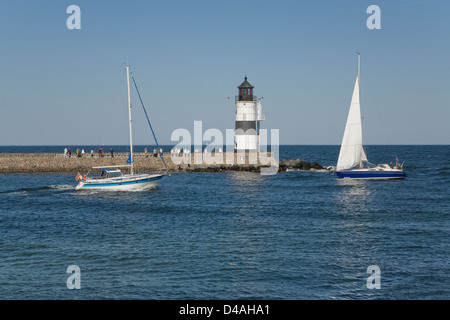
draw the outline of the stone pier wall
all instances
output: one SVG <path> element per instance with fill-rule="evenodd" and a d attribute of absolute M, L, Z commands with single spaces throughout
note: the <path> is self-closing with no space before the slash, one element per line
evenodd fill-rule
<path fill-rule="evenodd" d="M 85 173 L 89 171 L 96 171 L 91 168 L 95 167 L 121 165 L 125 165 L 129 155 L 125 153 L 115 153 L 113 158 L 108 152 L 101 158 L 97 153 L 93 157 L 86 155 L 79 157 L 72 155 L 70 158 L 58 153 L 0 153 L 0 173 Z M 164 159 L 170 171 L 217 171 L 238 170 L 259 171 L 261 166 L 278 165 L 278 161 L 272 158 L 260 159 L 252 155 L 242 155 L 230 153 L 211 154 L 207 155 L 198 153 L 187 156 L 171 157 L 170 153 L 164 153 Z M 153 157 L 154 154 L 134 153 L 134 164 L 137 171 L 142 172 L 165 170 L 161 157 Z M 128 170 L 125 167 L 124 172 Z"/>

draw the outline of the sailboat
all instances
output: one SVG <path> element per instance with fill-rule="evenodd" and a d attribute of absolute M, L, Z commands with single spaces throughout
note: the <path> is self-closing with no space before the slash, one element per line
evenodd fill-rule
<path fill-rule="evenodd" d="M 78 172 L 76 180 L 80 180 L 75 189 L 78 190 L 106 190 L 119 191 L 146 190 L 155 187 L 156 185 L 165 175 L 160 173 L 151 174 L 147 173 L 143 174 L 136 173 L 134 167 L 133 149 L 132 130 L 131 105 L 130 86 L 130 68 L 127 64 L 126 69 L 127 78 L 128 100 L 129 130 L 130 142 L 130 152 L 127 164 L 112 166 L 95 167 L 92 169 L 100 169 L 100 176 L 96 177 L 86 177 L 86 175 L 81 176 Z M 123 173 L 120 169 L 124 167 L 129 167 L 129 173 Z M 164 159 L 162 158 L 164 165 L 165 165 Z"/>
<path fill-rule="evenodd" d="M 406 175 L 403 171 L 403 164 L 400 165 L 397 160 L 395 165 L 389 164 L 384 164 L 374 165 L 369 162 L 362 144 L 362 123 L 360 103 L 360 53 L 358 53 L 358 72 L 349 111 L 336 168 L 336 173 L 338 178 L 361 179 L 391 179 L 406 178 Z"/>

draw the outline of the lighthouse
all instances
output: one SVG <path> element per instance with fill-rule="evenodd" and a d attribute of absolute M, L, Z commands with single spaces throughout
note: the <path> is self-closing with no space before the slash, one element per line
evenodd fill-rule
<path fill-rule="evenodd" d="M 239 87 L 238 85 L 239 93 L 235 99 L 236 110 L 235 133 L 235 151 L 246 151 L 259 152 L 259 140 L 260 122 L 264 120 L 264 116 L 262 113 L 262 107 L 261 103 L 253 93 L 254 86 L 249 83 L 245 75 L 244 81 Z"/>

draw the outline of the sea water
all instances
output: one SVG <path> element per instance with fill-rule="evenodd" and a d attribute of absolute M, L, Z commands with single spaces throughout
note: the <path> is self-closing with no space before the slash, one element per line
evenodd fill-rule
<path fill-rule="evenodd" d="M 450 146 L 368 146 L 367 156 L 373 163 L 388 163 L 398 156 L 408 176 L 403 180 L 375 181 L 357 181 L 339 180 L 332 171 L 290 171 L 268 176 L 247 172 L 201 173 L 173 173 L 162 180 L 155 189 L 141 192 L 119 192 L 75 191 L 75 174 L 0 174 L 0 299 L 258 299 L 450 299 L 450 200 Z M 326 166 L 335 165 L 340 146 L 280 146 L 280 159 L 302 159 Z M 64 147 L 1 147 L 0 152 L 63 152 Z M 70 266 L 79 267 L 79 289 L 69 290 Z M 372 286 L 373 266 L 378 267 L 378 289 Z"/>

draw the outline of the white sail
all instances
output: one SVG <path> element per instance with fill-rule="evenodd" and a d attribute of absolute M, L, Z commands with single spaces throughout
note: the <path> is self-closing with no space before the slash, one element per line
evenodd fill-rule
<path fill-rule="evenodd" d="M 362 144 L 362 123 L 360 103 L 360 55 L 358 52 L 358 72 L 350 106 L 338 160 L 336 167 L 336 174 L 341 179 L 392 179 L 405 178 L 406 174 L 402 170 L 402 166 L 394 166 L 386 164 L 372 165 L 368 160 Z"/>
<path fill-rule="evenodd" d="M 368 161 L 364 148 L 362 148 L 362 152 L 361 161 L 364 162 L 368 162 Z"/>
<path fill-rule="evenodd" d="M 339 156 L 336 169 L 339 170 L 345 170 L 350 169 L 358 165 L 362 167 L 362 161 L 368 161 L 362 146 L 362 129 L 360 105 L 359 84 L 359 71 L 357 76 L 352 98 L 342 142 Z"/>

